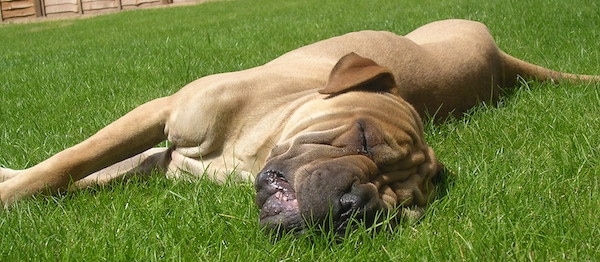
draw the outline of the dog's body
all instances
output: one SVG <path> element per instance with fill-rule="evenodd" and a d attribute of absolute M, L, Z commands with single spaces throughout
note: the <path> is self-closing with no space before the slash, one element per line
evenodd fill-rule
<path fill-rule="evenodd" d="M 7 205 L 20 198 L 46 190 L 54 191 L 72 186 L 79 187 L 105 183 L 119 177 L 147 174 L 156 168 L 176 177 L 182 172 L 209 176 L 220 181 L 233 171 L 244 179 L 256 176 L 257 199 L 263 225 L 292 229 L 302 228 L 306 219 L 321 220 L 331 211 L 339 229 L 344 227 L 350 213 L 370 216 L 374 211 L 397 207 L 406 207 L 418 211 L 432 200 L 435 192 L 434 180 L 442 167 L 423 140 L 421 118 L 431 115 L 441 120 L 453 115 L 458 116 L 482 101 L 492 101 L 498 97 L 501 88 L 515 86 L 518 76 L 540 80 L 600 81 L 598 77 L 559 73 L 515 59 L 499 50 L 485 26 L 479 23 L 461 20 L 446 20 L 426 25 L 403 37 L 387 32 L 363 31 L 332 38 L 294 50 L 264 65 L 242 71 L 206 76 L 191 83 L 173 95 L 151 101 L 137 108 L 81 143 L 61 152 L 41 163 L 25 170 L 0 169 L 0 201 Z M 164 140 L 171 142 L 169 148 L 151 148 Z"/>

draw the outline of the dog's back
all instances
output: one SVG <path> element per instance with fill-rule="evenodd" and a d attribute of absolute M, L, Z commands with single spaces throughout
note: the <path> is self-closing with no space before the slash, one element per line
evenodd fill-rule
<path fill-rule="evenodd" d="M 380 65 L 390 69 L 400 90 L 400 95 L 415 107 L 421 116 L 435 116 L 439 121 L 451 116 L 459 117 L 465 112 L 482 101 L 493 102 L 501 95 L 500 89 L 515 86 L 519 77 L 544 81 L 583 81 L 600 82 L 600 77 L 596 76 L 569 74 L 555 71 L 520 60 L 505 53 L 498 48 L 488 28 L 482 23 L 466 20 L 453 19 L 433 22 L 418 28 L 404 36 L 382 31 L 359 31 L 327 39 L 289 52 L 267 64 L 272 65 L 294 63 L 332 68 L 341 57 L 352 52 L 364 57 L 371 59 Z"/>
<path fill-rule="evenodd" d="M 390 69 L 400 89 L 400 95 L 415 107 L 422 116 L 435 114 L 443 118 L 452 113 L 459 115 L 479 102 L 496 98 L 498 94 L 489 89 L 502 77 L 501 73 L 500 52 L 485 26 L 477 22 L 461 20 L 447 20 L 429 24 L 419 28 L 405 36 L 383 31 L 364 31 L 354 32 L 324 40 L 289 52 L 267 64 L 272 65 L 288 63 L 311 63 L 316 65 L 333 67 L 342 56 L 352 52 L 372 60 L 381 65 Z"/>

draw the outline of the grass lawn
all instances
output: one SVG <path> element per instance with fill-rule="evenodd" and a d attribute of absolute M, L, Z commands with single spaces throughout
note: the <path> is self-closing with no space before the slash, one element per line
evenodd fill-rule
<path fill-rule="evenodd" d="M 426 135 L 441 161 L 457 174 L 446 196 L 434 203 L 421 223 L 377 232 L 362 228 L 341 239 L 325 234 L 309 233 L 300 237 L 284 236 L 277 239 L 258 230 L 258 211 L 253 202 L 254 192 L 251 184 L 171 181 L 158 176 L 148 181 L 119 184 L 51 197 L 40 197 L 20 202 L 12 209 L 0 212 L 0 261 L 137 261 L 160 260 L 202 261 L 274 261 L 283 260 L 316 261 L 453 261 L 461 260 L 500 261 L 595 261 L 600 257 L 600 85 L 552 85 L 529 82 L 513 92 L 496 107 L 482 106 L 463 119 L 438 126 L 428 125 Z M 464 18 L 482 21 L 488 25 L 501 48 L 517 57 L 555 69 L 579 73 L 600 74 L 600 4 L 595 0 L 549 1 L 545 0 L 467 1 L 456 0 L 438 1 L 380 0 L 370 1 L 259 0 L 221 2 L 190 6 L 132 11 L 83 19 L 0 25 L 0 166 L 26 168 L 87 137 L 103 126 L 145 101 L 172 93 L 188 82 L 205 75 L 248 68 L 264 63 L 291 49 L 328 37 L 362 29 L 388 30 L 403 34 L 427 22 L 447 18 Z"/>

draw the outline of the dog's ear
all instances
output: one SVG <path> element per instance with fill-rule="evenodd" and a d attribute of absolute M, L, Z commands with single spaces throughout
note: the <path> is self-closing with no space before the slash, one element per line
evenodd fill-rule
<path fill-rule="evenodd" d="M 389 69 L 379 65 L 372 60 L 361 56 L 352 52 L 341 58 L 333 68 L 331 72 L 327 83 L 325 87 L 319 91 L 319 93 L 333 95 L 353 90 L 358 90 L 380 92 L 388 92 L 393 93 L 396 86 L 393 75 Z"/>

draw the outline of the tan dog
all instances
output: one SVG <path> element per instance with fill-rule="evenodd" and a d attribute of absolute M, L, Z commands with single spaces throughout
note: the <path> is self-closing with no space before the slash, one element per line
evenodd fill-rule
<path fill-rule="evenodd" d="M 575 75 L 556 72 L 518 60 L 499 50 L 485 26 L 476 22 L 460 20 L 448 20 L 428 24 L 403 37 L 387 32 L 363 31 L 332 38 L 292 51 L 264 65 L 243 71 L 206 76 L 191 83 L 173 95 L 154 100 L 140 106 L 81 143 L 65 150 L 30 168 L 23 170 L 0 169 L 0 200 L 6 205 L 29 195 L 105 183 L 117 178 L 148 174 L 156 168 L 175 178 L 183 172 L 200 176 L 205 175 L 220 180 L 233 171 L 241 178 L 251 178 L 256 174 L 256 202 L 261 211 L 261 224 L 268 227 L 280 227 L 286 230 L 298 230 L 305 227 L 307 221 L 320 222 L 328 216 L 333 219 L 335 230 L 343 230 L 351 215 L 357 215 L 368 223 L 372 222 L 376 211 L 398 208 L 406 215 L 419 215 L 435 197 L 436 178 L 443 168 L 423 139 L 423 130 L 420 116 L 435 115 L 436 119 L 444 119 L 450 115 L 458 116 L 482 101 L 493 101 L 498 97 L 500 88 L 515 86 L 518 77 L 557 81 L 561 80 L 598 81 L 600 77 Z M 169 148 L 151 148 L 166 140 L 170 142 Z"/>

